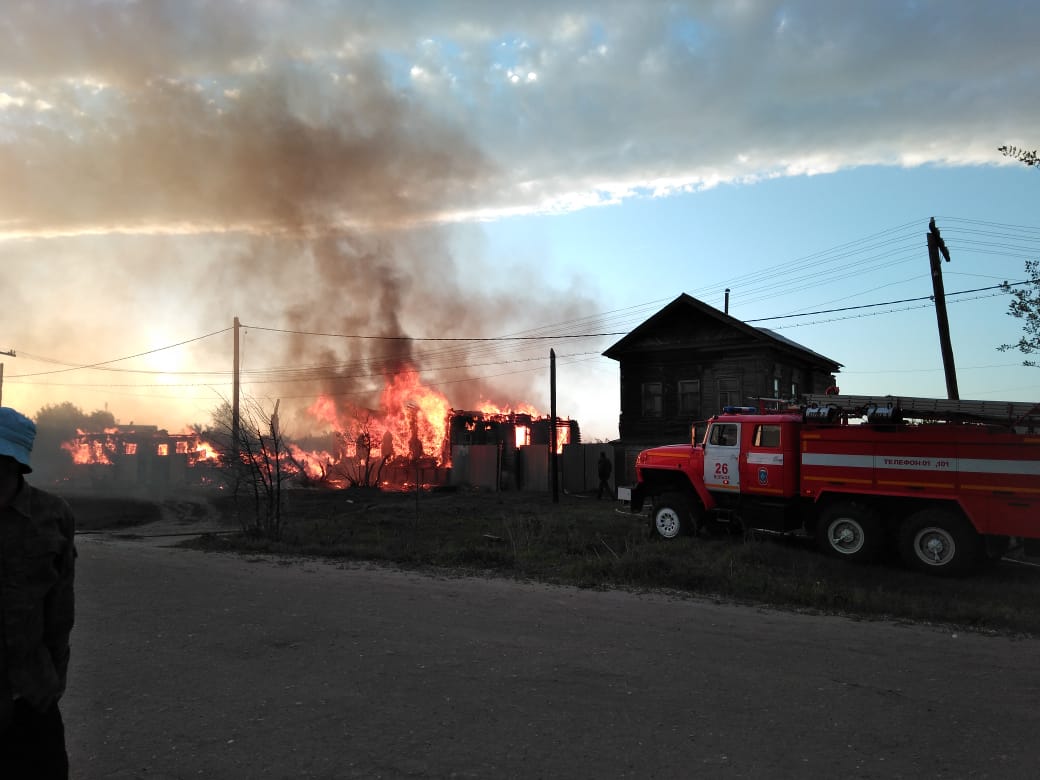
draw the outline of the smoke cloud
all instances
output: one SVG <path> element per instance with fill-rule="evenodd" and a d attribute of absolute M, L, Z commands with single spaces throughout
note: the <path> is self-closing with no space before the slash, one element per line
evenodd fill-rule
<path fill-rule="evenodd" d="M 246 4 L 176 3 L 19 4 L 0 31 L 1 86 L 0 177 L 0 257 L 28 269 L 7 288 L 9 337 L 75 364 L 140 351 L 142 329 L 167 342 L 227 326 L 237 314 L 247 326 L 243 350 L 248 390 L 265 399 L 285 398 L 282 416 L 301 428 L 309 423 L 303 411 L 319 392 L 330 393 L 346 404 L 373 405 L 387 376 L 415 366 L 460 409 L 492 396 L 504 404 L 524 401 L 533 380 L 529 372 L 489 383 L 474 378 L 490 372 L 477 364 L 532 357 L 528 349 L 415 339 L 506 334 L 593 311 L 591 300 L 573 290 L 538 293 L 533 274 L 515 294 L 481 284 L 488 272 L 479 256 L 455 256 L 456 228 L 439 224 L 446 209 L 480 209 L 479 193 L 493 191 L 502 174 L 460 125 L 410 97 L 383 62 L 340 41 L 322 54 L 273 46 L 258 33 Z M 185 369 L 229 365 L 229 339 L 195 345 Z"/>

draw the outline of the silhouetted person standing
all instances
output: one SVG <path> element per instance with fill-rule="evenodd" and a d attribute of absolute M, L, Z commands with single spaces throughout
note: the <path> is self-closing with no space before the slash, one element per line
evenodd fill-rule
<path fill-rule="evenodd" d="M 74 620 L 73 586 L 75 557 L 73 516 L 65 500 L 28 485 L 23 476 L 31 472 L 30 457 L 36 430 L 33 422 L 12 408 L 0 407 L 0 778 L 7 780 L 65 780 L 69 774 L 63 722 L 57 704 L 65 689 L 69 655 L 69 638 Z"/>
<path fill-rule="evenodd" d="M 612 465 L 605 452 L 601 452 L 597 465 L 599 480 L 599 486 L 597 496 L 598 500 L 604 498 L 604 491 L 608 499 L 612 497 L 612 490 L 609 482 L 612 471 Z"/>

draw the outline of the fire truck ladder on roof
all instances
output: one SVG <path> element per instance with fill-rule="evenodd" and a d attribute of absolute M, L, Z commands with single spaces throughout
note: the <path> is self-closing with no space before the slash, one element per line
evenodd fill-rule
<path fill-rule="evenodd" d="M 888 409 L 912 419 L 956 421 L 986 423 L 1016 427 L 1023 426 L 1034 428 L 1040 426 L 1040 403 L 972 400 L 955 400 L 898 396 L 869 396 L 810 394 L 804 397 L 806 404 L 811 407 L 837 407 L 846 413 L 866 415 L 870 409 Z"/>

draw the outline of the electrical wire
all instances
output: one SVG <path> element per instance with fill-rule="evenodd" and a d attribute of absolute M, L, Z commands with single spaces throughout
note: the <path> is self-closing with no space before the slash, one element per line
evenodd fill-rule
<path fill-rule="evenodd" d="M 58 369 L 52 371 L 13 375 L 20 378 L 69 372 L 77 370 L 99 368 L 115 363 L 145 356 L 182 346 L 233 330 L 233 326 L 227 328 L 173 344 L 138 353 L 131 355 L 98 362 L 90 364 L 71 364 L 41 359 L 47 362 L 52 362 L 67 366 L 66 368 Z M 22 351 L 23 357 L 34 357 L 27 353 Z"/>
<path fill-rule="evenodd" d="M 420 357 L 425 371 L 467 370 L 492 364 L 512 362 L 496 357 L 508 354 L 515 360 L 544 361 L 544 355 L 516 358 L 551 341 L 564 346 L 571 341 L 624 336 L 671 299 L 661 299 L 498 336 L 443 337 L 379 336 L 285 329 L 258 325 L 240 326 L 248 330 L 311 337 L 358 339 L 394 343 L 426 345 Z M 833 283 L 837 277 L 846 285 L 849 278 L 900 265 L 921 252 L 922 241 L 921 220 L 914 220 L 819 252 L 694 290 L 695 297 L 704 297 L 728 287 L 741 287 L 743 304 L 777 299 L 798 291 Z M 938 217 L 950 246 L 962 246 L 991 254 L 1018 257 L 1040 242 L 1040 228 L 949 217 Z M 413 356 L 390 353 L 342 363 L 243 369 L 241 375 L 265 383 L 373 376 L 401 370 L 402 364 Z M 228 378 L 231 371 L 162 371 L 117 367 L 112 364 L 182 346 L 234 330 L 228 327 L 212 333 L 132 355 L 88 364 L 71 364 L 20 352 L 24 357 L 65 366 L 59 370 L 9 375 L 12 381 L 79 370 L 91 369 L 132 374 Z M 816 309 L 744 320 L 749 323 L 797 319 L 825 314 L 880 309 L 861 316 L 880 316 L 927 306 L 895 309 L 885 307 L 932 300 L 932 295 L 829 309 Z M 778 328 L 817 325 L 855 317 L 844 317 L 774 326 Z M 1004 287 L 997 286 L 947 293 L 948 298 Z M 895 282 L 827 302 L 838 302 L 900 283 Z M 1039 281 L 1008 284 L 1015 287 Z M 179 386 L 156 383 L 156 387 Z M 208 386 L 195 383 L 184 387 Z"/>

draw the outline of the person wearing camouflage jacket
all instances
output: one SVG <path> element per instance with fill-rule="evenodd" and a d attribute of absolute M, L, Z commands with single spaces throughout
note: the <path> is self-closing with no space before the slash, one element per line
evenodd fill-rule
<path fill-rule="evenodd" d="M 32 778 L 38 780 L 69 777 L 63 722 L 57 704 L 65 689 L 69 657 L 69 639 L 74 620 L 74 583 L 75 556 L 73 516 L 65 500 L 29 485 L 23 475 L 31 471 L 29 457 L 35 435 L 35 424 L 15 410 L 0 406 L 0 779 Z"/>

